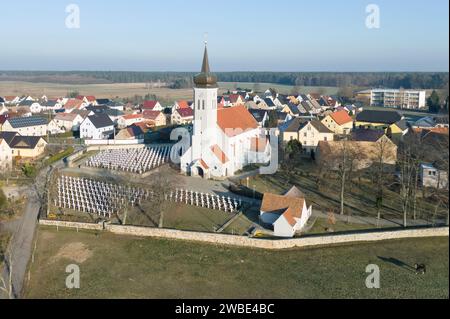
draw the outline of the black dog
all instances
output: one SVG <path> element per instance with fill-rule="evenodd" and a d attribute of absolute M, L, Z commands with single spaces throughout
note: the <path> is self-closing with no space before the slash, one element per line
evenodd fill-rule
<path fill-rule="evenodd" d="M 415 264 L 416 275 L 417 274 L 419 274 L 424 275 L 426 272 L 426 265 L 424 264 Z"/>

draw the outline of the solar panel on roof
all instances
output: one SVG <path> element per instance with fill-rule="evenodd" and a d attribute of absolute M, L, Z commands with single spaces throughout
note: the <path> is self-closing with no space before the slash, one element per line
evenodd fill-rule
<path fill-rule="evenodd" d="M 19 117 L 7 119 L 13 128 L 19 128 L 33 126 L 46 125 L 48 124 L 46 119 L 41 117 L 34 116 L 30 117 Z"/>

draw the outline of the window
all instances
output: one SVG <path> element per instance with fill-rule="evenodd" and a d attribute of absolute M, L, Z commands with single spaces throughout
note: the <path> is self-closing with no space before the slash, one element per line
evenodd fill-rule
<path fill-rule="evenodd" d="M 202 103 L 202 109 L 205 110 L 205 100 L 203 100 Z"/>

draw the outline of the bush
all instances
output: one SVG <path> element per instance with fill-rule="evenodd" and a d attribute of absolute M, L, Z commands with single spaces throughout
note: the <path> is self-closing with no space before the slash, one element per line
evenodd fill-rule
<path fill-rule="evenodd" d="M 4 190 L 0 189 L 0 210 L 1 210 L 5 208 L 7 204 L 7 200 L 6 196 L 3 191 Z"/>
<path fill-rule="evenodd" d="M 34 165 L 27 163 L 22 166 L 22 171 L 25 176 L 31 178 L 36 176 L 36 169 Z"/>

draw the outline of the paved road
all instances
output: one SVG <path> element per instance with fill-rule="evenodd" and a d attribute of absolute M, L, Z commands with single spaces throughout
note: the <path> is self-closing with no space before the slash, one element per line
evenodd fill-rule
<path fill-rule="evenodd" d="M 53 170 L 48 167 L 40 171 L 37 176 L 33 185 L 29 187 L 27 194 L 27 202 L 25 210 L 20 218 L 13 222 L 8 223 L 6 226 L 12 232 L 13 236 L 10 245 L 9 251 L 12 251 L 12 256 L 6 256 L 6 263 L 7 265 L 12 263 L 12 275 L 13 297 L 20 298 L 22 293 L 23 285 L 25 281 L 27 268 L 33 249 L 33 241 L 37 223 L 39 212 L 41 205 L 40 196 L 42 196 L 42 192 L 46 187 L 47 176 Z M 10 273 L 6 266 L 0 271 L 6 282 L 8 282 Z M 0 291 L 0 299 L 9 297 Z M 57 164 L 58 168 L 63 166 L 62 160 Z"/>

